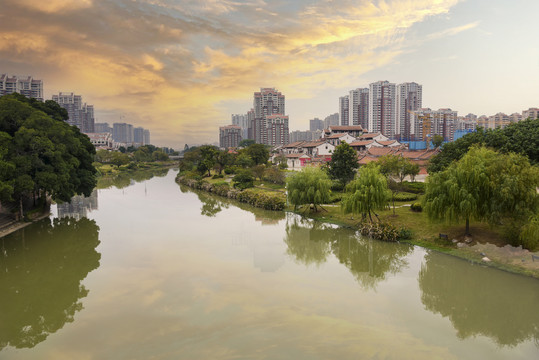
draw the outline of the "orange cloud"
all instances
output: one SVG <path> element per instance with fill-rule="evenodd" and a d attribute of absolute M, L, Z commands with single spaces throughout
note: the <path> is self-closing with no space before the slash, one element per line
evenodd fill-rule
<path fill-rule="evenodd" d="M 84 100 L 95 105 L 98 121 L 118 122 L 121 114 L 135 125 L 149 128 L 156 144 L 178 146 L 184 143 L 215 141 L 219 126 L 231 118 L 224 105 L 231 100 L 245 99 L 249 104 L 253 92 L 262 86 L 275 86 L 285 94 L 288 100 L 295 98 L 313 98 L 329 88 L 339 88 L 351 84 L 350 74 L 358 75 L 389 63 L 400 53 L 404 34 L 408 27 L 430 16 L 447 12 L 456 0 L 411 1 L 407 0 L 383 1 L 358 5 L 356 1 L 343 1 L 336 7 L 334 2 L 322 1 L 291 14 L 275 8 L 261 0 L 241 2 L 227 0 L 187 1 L 180 6 L 162 0 L 140 1 L 86 1 L 54 0 L 45 2 L 8 0 L 8 6 L 0 25 L 0 67 L 4 73 L 3 63 L 32 64 L 32 69 L 43 69 L 44 73 L 34 70 L 32 76 L 45 79 L 46 95 L 68 90 L 83 95 Z"/>

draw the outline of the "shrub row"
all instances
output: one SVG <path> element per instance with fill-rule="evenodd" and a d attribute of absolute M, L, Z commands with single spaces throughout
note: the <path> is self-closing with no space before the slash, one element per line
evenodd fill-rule
<path fill-rule="evenodd" d="M 284 210 L 286 203 L 284 196 L 280 195 L 272 195 L 260 192 L 255 192 L 251 190 L 245 190 L 241 191 L 236 189 L 230 188 L 229 184 L 225 182 L 220 182 L 215 184 L 211 184 L 201 179 L 194 178 L 190 178 L 187 176 L 180 176 L 176 178 L 177 182 L 195 189 L 203 190 L 209 192 L 245 203 L 268 210 L 276 210 L 274 211 Z"/>
<path fill-rule="evenodd" d="M 425 183 L 423 182 L 413 182 L 403 181 L 401 185 L 404 191 L 412 193 L 421 194 L 425 192 Z"/>
<path fill-rule="evenodd" d="M 418 197 L 418 195 L 413 193 L 401 192 L 395 194 L 395 201 L 409 201 L 416 200 Z"/>
<path fill-rule="evenodd" d="M 411 233 L 408 229 L 404 228 L 398 228 L 386 222 L 376 222 L 374 223 L 366 222 L 359 225 L 359 230 L 362 235 L 371 237 L 378 240 L 390 242 L 396 242 L 399 240 L 403 240 L 411 238 Z"/>

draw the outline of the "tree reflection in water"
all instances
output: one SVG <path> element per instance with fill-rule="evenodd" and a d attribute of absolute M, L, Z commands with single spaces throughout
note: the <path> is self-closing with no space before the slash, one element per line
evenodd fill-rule
<path fill-rule="evenodd" d="M 99 229 L 95 221 L 84 218 L 77 220 L 71 218 L 55 219 L 53 223 L 48 219 L 38 222 L 2 239 L 2 253 L 0 257 L 0 350 L 8 346 L 19 348 L 30 348 L 45 340 L 49 334 L 54 333 L 63 327 L 65 323 L 73 321 L 75 313 L 83 308 L 81 300 L 90 292 L 80 283 L 90 272 L 98 267 L 101 255 L 95 250 L 99 243 L 98 234 Z"/>
<path fill-rule="evenodd" d="M 330 226 L 319 222 L 312 222 L 296 215 L 290 214 L 287 220 L 286 235 L 284 240 L 288 247 L 287 253 L 294 256 L 297 261 L 307 265 L 312 264 L 319 265 L 325 262 L 328 256 L 332 254 L 338 259 L 340 263 L 346 266 L 364 289 L 374 289 L 379 282 L 386 279 L 388 275 L 397 273 L 408 264 L 405 258 L 412 250 L 411 246 L 401 244 L 381 242 L 360 236 L 350 229 Z"/>
<path fill-rule="evenodd" d="M 107 188 L 114 187 L 121 189 L 125 188 L 137 182 L 142 182 L 150 179 L 154 177 L 162 177 L 166 176 L 169 170 L 168 168 L 161 168 L 157 169 L 139 170 L 121 172 L 113 176 L 109 176 L 105 175 L 99 178 L 97 185 L 97 189 L 103 189 Z"/>
<path fill-rule="evenodd" d="M 457 332 L 457 336 L 462 339 L 478 335 L 488 336 L 501 346 L 514 346 L 526 340 L 534 340 L 539 346 L 539 282 L 535 279 L 503 272 L 484 267 L 480 265 L 473 265 L 456 258 L 442 254 L 430 252 L 426 256 L 419 274 L 419 286 L 422 292 L 421 299 L 426 308 L 430 311 L 449 318 Z"/>

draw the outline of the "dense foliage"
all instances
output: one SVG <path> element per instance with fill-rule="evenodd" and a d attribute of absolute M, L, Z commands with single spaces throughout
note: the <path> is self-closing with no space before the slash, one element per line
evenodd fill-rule
<path fill-rule="evenodd" d="M 384 175 L 380 173 L 379 167 L 374 162 L 362 167 L 359 171 L 358 177 L 347 185 L 346 190 L 346 195 L 343 199 L 341 205 L 344 213 L 348 213 L 361 214 L 365 220 L 368 215 L 370 222 L 373 222 L 372 213 L 377 210 L 381 210 L 385 208 L 391 195 L 388 186 L 387 181 Z"/>
<path fill-rule="evenodd" d="M 536 211 L 539 199 L 536 189 L 539 184 L 539 169 L 531 165 L 526 157 L 512 153 L 508 154 L 501 154 L 483 147 L 474 147 L 458 161 L 452 164 L 444 171 L 431 175 L 427 180 L 426 191 L 424 199 L 424 207 L 431 219 L 445 219 L 451 221 L 466 220 L 466 234 L 469 234 L 469 223 L 471 219 L 487 221 L 492 224 L 501 224 L 505 218 L 511 219 L 510 223 L 514 224 L 527 218 Z"/>
<path fill-rule="evenodd" d="M 55 200 L 68 201 L 76 194 L 90 195 L 96 184 L 96 170 L 92 164 L 95 150 L 88 137 L 80 132 L 78 128 L 71 126 L 64 121 L 66 117 L 66 111 L 50 100 L 44 103 L 16 94 L 0 97 L 0 190 L 3 200 L 22 200 L 22 196 L 41 197 L 48 194 Z"/>
<path fill-rule="evenodd" d="M 510 125 L 503 129 L 487 130 L 479 129 L 475 132 L 467 134 L 453 142 L 446 143 L 441 147 L 442 151 L 430 160 L 428 170 L 429 174 L 441 171 L 447 168 L 453 161 L 457 161 L 467 153 L 471 146 L 476 145 L 482 145 L 506 154 L 512 152 L 521 154 L 527 156 L 531 164 L 539 164 L 539 119 L 528 119 Z"/>
<path fill-rule="evenodd" d="M 345 142 L 342 143 L 336 147 L 332 155 L 331 159 L 327 164 L 327 170 L 331 179 L 340 181 L 343 187 L 354 178 L 357 169 L 359 165 L 356 152 L 352 147 Z"/>
<path fill-rule="evenodd" d="M 326 173 L 319 168 L 311 167 L 306 167 L 303 171 L 296 173 L 288 178 L 287 183 L 288 201 L 296 208 L 300 205 L 312 205 L 314 210 L 317 211 L 317 206 L 321 204 L 325 204 L 330 202 L 330 190 L 331 182 Z"/>

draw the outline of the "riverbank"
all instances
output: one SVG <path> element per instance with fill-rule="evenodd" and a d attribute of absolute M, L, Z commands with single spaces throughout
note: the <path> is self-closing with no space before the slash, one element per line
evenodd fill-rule
<path fill-rule="evenodd" d="M 503 243 L 500 229 L 494 229 L 483 223 L 471 223 L 471 231 L 474 237 L 468 238 L 463 235 L 463 227 L 459 225 L 452 225 L 430 222 L 424 212 L 415 212 L 410 209 L 411 202 L 398 202 L 394 210 L 392 207 L 378 213 L 380 220 L 388 222 L 397 227 L 405 227 L 410 233 L 410 239 L 400 241 L 461 258 L 478 265 L 492 267 L 511 272 L 533 277 L 539 279 L 539 252 L 531 252 L 521 247 L 514 247 Z M 312 212 L 307 209 L 300 209 L 296 211 L 289 207 L 285 207 L 279 211 L 295 213 L 318 221 L 356 229 L 360 219 L 356 216 L 342 214 L 339 204 L 323 205 L 323 210 L 318 212 Z M 218 195 L 231 198 L 237 198 L 239 191 L 232 189 L 216 191 L 212 183 L 205 181 L 182 181 L 180 176 L 175 181 L 190 187 Z M 275 190 L 263 189 L 259 187 L 251 191 L 275 195 Z M 234 197 L 227 196 L 229 192 L 234 192 Z M 284 192 L 276 196 L 284 196 Z"/>

